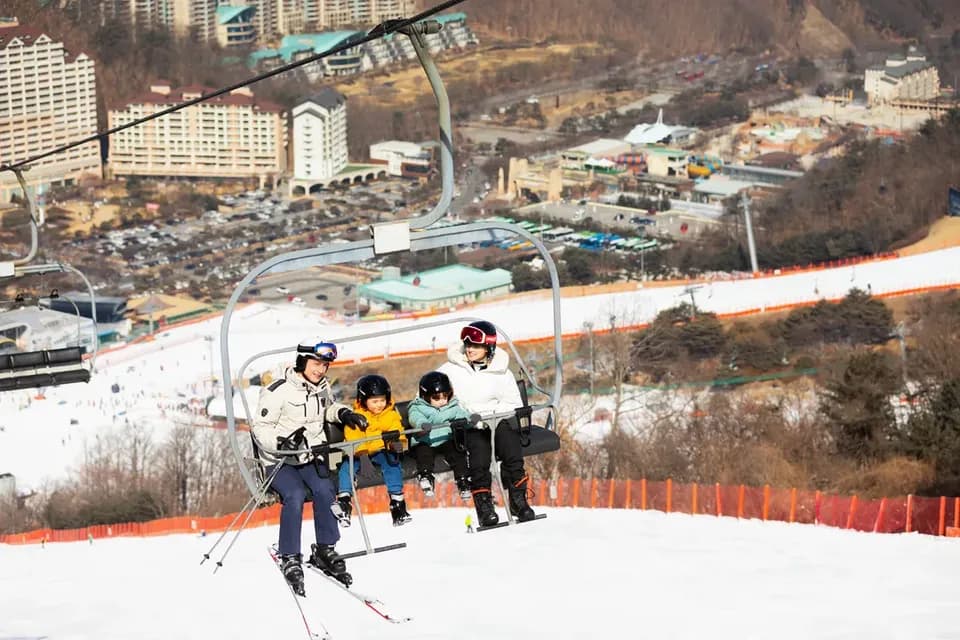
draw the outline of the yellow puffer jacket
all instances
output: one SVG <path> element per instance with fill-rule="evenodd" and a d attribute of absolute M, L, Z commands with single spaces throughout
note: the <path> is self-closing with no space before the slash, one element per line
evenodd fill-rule
<path fill-rule="evenodd" d="M 378 435 L 386 431 L 403 431 L 401 417 L 391 400 L 381 414 L 375 415 L 362 406 L 359 401 L 355 401 L 353 410 L 367 418 L 368 426 L 365 432 L 353 427 L 345 427 L 344 436 L 347 441 L 355 440 Z M 356 447 L 355 455 L 365 454 L 372 455 L 385 448 L 385 444 L 382 439 L 369 441 Z M 404 451 L 407 447 L 406 436 L 401 435 L 400 440 L 403 444 Z"/>

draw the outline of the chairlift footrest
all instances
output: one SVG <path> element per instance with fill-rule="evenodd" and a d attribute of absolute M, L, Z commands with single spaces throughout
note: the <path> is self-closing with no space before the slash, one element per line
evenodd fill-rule
<path fill-rule="evenodd" d="M 479 526 L 477 529 L 478 532 L 483 531 L 505 527 L 511 524 L 509 521 L 502 521 L 494 525 L 486 526 Z M 513 524 L 526 524 L 526 523 L 547 518 L 547 514 L 537 514 L 533 520 L 524 521 L 524 522 L 517 521 Z"/>
<path fill-rule="evenodd" d="M 345 559 L 360 557 L 372 554 L 404 548 L 408 545 L 405 543 L 399 543 L 395 544 L 387 545 L 379 547 L 374 547 L 369 553 L 365 550 L 356 551 L 343 554 L 338 554 L 340 558 Z"/>

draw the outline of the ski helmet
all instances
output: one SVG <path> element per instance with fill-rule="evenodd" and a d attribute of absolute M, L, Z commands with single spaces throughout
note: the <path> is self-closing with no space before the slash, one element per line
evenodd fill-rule
<path fill-rule="evenodd" d="M 433 394 L 440 393 L 446 393 L 451 397 L 453 394 L 453 389 L 449 378 L 445 373 L 437 371 L 431 371 L 423 376 L 419 382 L 419 397 L 427 402 Z"/>
<path fill-rule="evenodd" d="M 496 349 L 497 337 L 497 331 L 495 326 L 491 322 L 480 320 L 471 323 L 463 328 L 460 335 L 461 341 L 465 344 L 474 344 L 486 346 L 488 357 L 492 357 Z"/>
<path fill-rule="evenodd" d="M 366 407 L 366 402 L 368 398 L 376 396 L 385 396 L 388 404 L 391 402 L 391 386 L 385 377 L 375 374 L 362 376 L 358 379 L 356 390 L 357 398 L 360 402 L 362 406 Z"/>
<path fill-rule="evenodd" d="M 301 373 L 304 371 L 307 359 L 313 359 L 320 360 L 324 362 L 331 363 L 337 359 L 338 353 L 336 344 L 317 338 L 304 339 L 298 344 L 296 349 L 297 355 L 294 370 Z"/>

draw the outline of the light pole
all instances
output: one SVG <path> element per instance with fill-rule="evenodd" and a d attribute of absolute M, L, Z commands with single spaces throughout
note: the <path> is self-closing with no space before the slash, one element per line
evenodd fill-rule
<path fill-rule="evenodd" d="M 585 322 L 583 326 L 587 334 L 588 338 L 590 366 L 590 393 L 592 398 L 595 395 L 594 390 L 595 365 L 594 354 L 593 337 L 592 335 L 593 323 L 591 322 Z"/>
<path fill-rule="evenodd" d="M 750 210 L 750 199 L 745 191 L 742 195 L 742 200 L 749 251 L 751 263 L 752 273 L 756 274 L 759 272 L 757 259 L 755 241 L 752 226 L 752 222 Z"/>

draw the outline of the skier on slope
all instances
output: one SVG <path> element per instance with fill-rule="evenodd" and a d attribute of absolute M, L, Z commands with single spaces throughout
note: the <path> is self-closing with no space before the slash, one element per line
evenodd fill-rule
<path fill-rule="evenodd" d="M 334 401 L 326 375 L 330 365 L 337 357 L 337 348 L 333 343 L 313 339 L 303 341 L 298 345 L 295 366 L 285 370 L 284 377 L 261 389 L 258 408 L 252 428 L 268 477 L 282 458 L 284 462 L 270 486 L 280 495 L 282 502 L 278 548 L 282 573 L 296 593 L 304 595 L 301 547 L 302 514 L 307 490 L 312 491 L 316 543 L 311 548 L 310 563 L 348 585 L 352 579 L 346 571 L 344 560 L 337 555 L 334 546 L 340 537 L 336 519 L 330 508 L 335 492 L 327 462 L 325 422 L 334 422 L 345 426 L 366 427 L 366 420 L 345 405 Z M 286 456 L 283 451 L 292 451 L 310 449 L 310 453 Z"/>
<path fill-rule="evenodd" d="M 512 412 L 523 405 L 517 384 L 509 368 L 509 354 L 496 350 L 497 336 L 495 325 L 486 321 L 474 321 L 461 330 L 460 343 L 452 345 L 447 351 L 448 361 L 436 369 L 448 376 L 461 404 L 470 412 L 486 416 L 491 414 Z M 501 461 L 501 479 L 509 494 L 509 512 L 523 522 L 532 520 L 536 517 L 526 498 L 529 480 L 524 468 L 521 440 L 515 417 L 497 418 L 494 438 L 495 452 Z M 499 522 L 491 494 L 491 439 L 488 425 L 481 422 L 474 428 L 465 429 L 465 437 L 471 490 L 480 526 L 492 526 Z"/>

